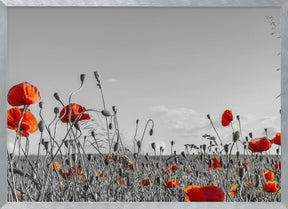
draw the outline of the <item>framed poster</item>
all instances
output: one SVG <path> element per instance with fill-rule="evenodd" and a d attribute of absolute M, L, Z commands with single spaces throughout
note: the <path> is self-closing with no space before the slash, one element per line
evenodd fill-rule
<path fill-rule="evenodd" d="M 252 2 L 209 2 L 191 1 L 169 2 L 93 2 L 5 1 L 1 1 L 1 116 L 1 133 L 3 144 L 0 148 L 3 159 L 1 165 L 3 191 L 0 196 L 2 208 L 39 207 L 39 201 L 43 207 L 141 207 L 184 207 L 188 206 L 214 208 L 220 204 L 227 208 L 274 207 L 286 208 L 286 179 L 280 177 L 286 175 L 287 153 L 280 151 L 287 146 L 287 16 L 286 1 L 274 1 L 269 3 L 256 0 Z"/>

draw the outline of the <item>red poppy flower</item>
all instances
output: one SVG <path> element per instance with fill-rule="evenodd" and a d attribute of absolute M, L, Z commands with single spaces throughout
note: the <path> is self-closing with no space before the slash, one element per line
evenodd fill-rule
<path fill-rule="evenodd" d="M 222 125 L 224 126 L 228 126 L 233 119 L 233 115 L 231 110 L 225 110 L 222 116 Z"/>
<path fill-rule="evenodd" d="M 281 171 L 281 159 L 278 164 L 277 162 L 276 162 L 273 169 L 274 170 L 279 168 Z"/>
<path fill-rule="evenodd" d="M 263 138 L 257 138 L 250 141 L 249 144 L 248 148 L 253 152 L 258 152 L 267 151 L 271 146 L 271 142 L 265 137 L 261 137 Z"/>
<path fill-rule="evenodd" d="M 85 120 L 89 120 L 90 119 L 90 115 L 86 113 L 80 113 L 86 110 L 85 108 L 77 104 L 72 103 L 71 105 L 72 109 L 71 114 L 71 120 L 74 121 L 77 117 L 77 121 Z M 69 119 L 69 111 L 70 109 L 68 104 L 66 107 L 62 109 L 60 113 L 59 118 L 61 118 L 61 121 L 65 123 L 68 123 Z"/>
<path fill-rule="evenodd" d="M 214 170 L 219 170 L 220 166 L 220 163 L 218 159 L 216 158 L 218 157 L 214 157 L 213 160 L 213 166 Z"/>
<path fill-rule="evenodd" d="M 211 168 L 211 164 L 208 162 L 207 164 L 208 168 Z"/>
<path fill-rule="evenodd" d="M 276 181 L 271 181 L 267 182 L 263 187 L 263 189 L 265 192 L 269 192 L 276 193 L 278 190 L 277 186 L 276 188 L 277 182 Z"/>
<path fill-rule="evenodd" d="M 178 185 L 178 180 L 176 179 L 173 180 L 171 179 L 167 181 L 166 188 L 172 188 L 173 187 L 180 188 Z"/>
<path fill-rule="evenodd" d="M 281 133 L 276 133 L 275 137 L 269 142 L 279 145 L 281 145 Z"/>
<path fill-rule="evenodd" d="M 230 189 L 230 194 L 231 196 L 238 195 L 237 190 L 237 185 L 233 185 Z"/>
<path fill-rule="evenodd" d="M 172 165 L 171 170 L 172 168 L 172 171 L 178 170 L 178 169 L 177 165 Z"/>
<path fill-rule="evenodd" d="M 71 179 L 70 175 L 71 177 L 71 173 L 69 168 L 68 166 L 67 171 L 66 173 L 62 173 L 62 175 L 63 179 L 67 179 L 70 180 Z"/>
<path fill-rule="evenodd" d="M 150 184 L 150 182 L 148 178 L 147 179 L 143 179 L 142 181 L 142 185 L 145 186 L 151 185 Z"/>
<path fill-rule="evenodd" d="M 266 180 L 271 181 L 274 179 L 274 174 L 270 171 L 267 170 L 264 174 Z"/>
<path fill-rule="evenodd" d="M 33 133 L 38 129 L 38 125 L 36 119 L 32 113 L 28 110 L 27 110 L 24 115 L 20 126 L 20 134 L 27 137 L 29 136 L 29 133 Z M 19 123 L 23 113 L 23 109 L 15 108 L 11 108 L 11 109 L 7 111 L 7 127 L 10 129 L 17 131 Z"/>
<path fill-rule="evenodd" d="M 225 194 L 222 189 L 218 187 L 213 185 L 201 186 L 193 185 L 191 185 L 185 188 L 185 196 L 187 201 L 190 202 L 223 202 L 224 200 Z"/>
<path fill-rule="evenodd" d="M 119 181 L 119 184 L 122 185 L 124 181 L 122 177 Z"/>
<path fill-rule="evenodd" d="M 40 93 L 38 89 L 34 86 L 31 84 L 27 82 L 26 82 L 13 86 L 9 91 L 7 97 L 8 102 L 11 106 L 15 106 L 28 105 L 38 102 L 40 99 Z"/>

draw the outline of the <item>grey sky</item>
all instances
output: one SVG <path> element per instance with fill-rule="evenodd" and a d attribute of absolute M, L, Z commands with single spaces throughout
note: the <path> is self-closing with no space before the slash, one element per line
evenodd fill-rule
<path fill-rule="evenodd" d="M 200 136 L 205 133 L 214 134 L 206 117 L 207 112 L 211 115 L 225 142 L 230 142 L 231 127 L 220 127 L 220 119 L 224 109 L 231 109 L 234 115 L 241 115 L 244 135 L 252 131 L 255 136 L 262 136 L 264 128 L 268 128 L 271 136 L 280 131 L 280 99 L 274 99 L 280 92 L 280 73 L 275 71 L 280 65 L 280 40 L 270 34 L 269 22 L 265 21 L 265 15 L 279 17 L 279 9 L 272 8 L 158 8 L 40 8 L 9 8 L 8 15 L 8 88 L 16 84 L 27 81 L 38 87 L 45 105 L 45 117 L 52 119 L 54 106 L 59 106 L 52 96 L 55 91 L 67 102 L 68 94 L 79 86 L 79 74 L 87 73 L 87 79 L 82 91 L 75 96 L 73 101 L 89 108 L 103 109 L 92 71 L 98 70 L 101 77 L 108 106 L 116 105 L 119 110 L 120 128 L 127 145 L 131 146 L 136 119 L 140 119 L 141 129 L 147 119 L 153 118 L 156 124 L 154 136 L 145 138 L 146 148 L 152 141 L 165 147 L 165 152 L 169 153 L 169 143 L 172 139 L 176 142 L 175 147 L 178 152 L 182 151 L 186 143 L 200 144 L 205 142 Z M 39 132 L 31 135 L 31 149 L 33 150 L 38 142 Z M 30 108 L 36 116 L 39 109 L 37 104 Z M 10 138 L 14 136 L 13 131 L 8 131 Z M 238 129 L 236 119 L 233 126 Z"/>

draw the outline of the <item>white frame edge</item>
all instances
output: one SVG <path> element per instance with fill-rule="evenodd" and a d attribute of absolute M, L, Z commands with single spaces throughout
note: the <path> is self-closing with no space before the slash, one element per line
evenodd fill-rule
<path fill-rule="evenodd" d="M 264 202 L 254 203 L 240 203 L 236 202 L 214 203 L 187 203 L 183 202 L 167 203 L 150 202 L 140 203 L 75 203 L 77 202 L 69 203 L 13 203 L 7 202 L 7 169 L 6 158 L 7 154 L 6 131 L 6 112 L 7 108 L 6 101 L 6 95 L 7 89 L 6 82 L 7 60 L 7 11 L 9 7 L 279 7 L 281 15 L 280 24 L 281 22 L 281 116 L 282 150 L 288 150 L 288 71 L 288 0 L 176 0 L 100 0 L 96 1 L 90 0 L 6 0 L 0 0 L 0 90 L 0 134 L 1 138 L 0 154 L 1 158 L 0 171 L 0 187 L 2 191 L 0 194 L 0 207 L 4 209 L 19 209 L 26 208 L 37 209 L 40 207 L 44 209 L 53 208 L 66 209 L 70 208 L 91 209 L 97 207 L 111 209 L 122 208 L 133 209 L 137 208 L 141 209 L 160 208 L 158 209 L 170 208 L 185 209 L 186 207 L 195 208 L 213 208 L 222 207 L 222 209 L 230 208 L 243 209 L 247 209 L 251 208 L 258 209 L 266 209 L 274 207 L 281 209 L 288 208 L 288 179 L 283 177 L 288 176 L 288 152 L 283 151 L 281 157 L 282 163 L 281 188 L 282 200 L 280 203 L 268 203 Z"/>

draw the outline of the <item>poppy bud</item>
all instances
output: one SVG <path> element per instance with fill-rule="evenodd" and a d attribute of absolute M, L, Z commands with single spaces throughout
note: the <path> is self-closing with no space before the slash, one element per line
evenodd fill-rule
<path fill-rule="evenodd" d="M 246 143 L 244 146 L 244 149 L 248 148 L 247 147 Z"/>
<path fill-rule="evenodd" d="M 251 131 L 249 134 L 250 138 L 253 138 L 253 135 Z"/>
<path fill-rule="evenodd" d="M 148 152 L 145 156 L 145 158 L 148 162 L 149 160 Z"/>
<path fill-rule="evenodd" d="M 267 135 L 267 128 L 264 129 L 264 130 Z"/>
<path fill-rule="evenodd" d="M 156 148 L 156 144 L 154 142 L 150 144 L 152 145 L 151 146 L 154 151 Z"/>
<path fill-rule="evenodd" d="M 99 75 L 97 71 L 96 72 L 95 70 L 94 75 L 98 83 L 100 83 Z"/>
<path fill-rule="evenodd" d="M 143 168 L 145 168 L 145 164 L 142 162 L 141 164 Z"/>
<path fill-rule="evenodd" d="M 118 173 L 121 178 L 123 176 L 123 172 L 122 168 L 119 168 Z"/>
<path fill-rule="evenodd" d="M 135 153 L 133 155 L 134 159 L 136 159 L 138 155 L 139 154 Z"/>
<path fill-rule="evenodd" d="M 247 136 L 245 138 L 246 142 L 250 141 L 249 140 Z"/>
<path fill-rule="evenodd" d="M 172 146 L 176 143 L 173 141 L 174 140 L 170 141 L 171 146 Z"/>
<path fill-rule="evenodd" d="M 57 107 L 54 108 L 54 113 L 57 114 L 59 113 L 59 108 Z"/>
<path fill-rule="evenodd" d="M 65 147 L 68 148 L 68 141 L 66 139 L 64 142 Z"/>
<path fill-rule="evenodd" d="M 78 122 L 76 122 L 75 124 L 74 122 L 74 127 L 79 131 L 80 131 L 80 127 Z"/>
<path fill-rule="evenodd" d="M 239 151 L 236 152 L 237 159 L 239 159 L 239 155 L 240 155 Z"/>
<path fill-rule="evenodd" d="M 211 115 L 207 114 L 207 117 L 210 121 L 210 116 Z"/>
<path fill-rule="evenodd" d="M 149 132 L 149 135 L 152 136 L 153 134 L 153 128 L 151 128 Z"/>
<path fill-rule="evenodd" d="M 74 153 L 72 153 L 71 156 L 73 161 L 75 162 L 76 158 L 76 154 Z"/>
<path fill-rule="evenodd" d="M 112 123 L 109 123 L 109 128 L 111 131 L 112 127 Z"/>
<path fill-rule="evenodd" d="M 266 161 L 269 165 L 270 161 L 269 163 L 269 158 L 267 156 Z"/>
<path fill-rule="evenodd" d="M 258 187 L 260 182 L 259 181 L 259 175 L 254 176 L 256 177 L 255 183 L 254 187 L 255 186 L 256 189 Z"/>
<path fill-rule="evenodd" d="M 156 166 L 156 168 L 159 169 L 159 163 L 157 161 Z"/>
<path fill-rule="evenodd" d="M 239 175 L 240 179 L 242 179 L 244 174 L 244 169 L 243 168 L 239 168 Z"/>
<path fill-rule="evenodd" d="M 115 115 L 117 112 L 117 110 L 115 106 L 112 106 L 112 109 Z"/>
<path fill-rule="evenodd" d="M 240 135 L 239 131 L 237 131 L 233 133 L 233 142 L 235 142 L 239 139 Z"/>
<path fill-rule="evenodd" d="M 41 119 L 38 124 L 38 125 L 39 130 L 42 134 L 44 130 L 44 123 Z"/>
<path fill-rule="evenodd" d="M 109 164 L 109 160 L 107 159 L 104 160 L 105 165 L 108 165 Z"/>
<path fill-rule="evenodd" d="M 93 131 L 92 130 L 91 135 L 94 139 L 95 137 L 95 132 Z"/>
<path fill-rule="evenodd" d="M 49 142 L 44 142 L 44 145 L 46 152 L 48 149 Z"/>
<path fill-rule="evenodd" d="M 276 151 L 277 154 L 279 154 L 279 148 L 277 148 Z"/>
<path fill-rule="evenodd" d="M 182 150 L 181 155 L 186 159 L 187 159 L 186 156 L 185 152 L 183 151 Z"/>
<path fill-rule="evenodd" d="M 44 108 L 43 107 L 43 102 L 41 101 L 40 100 L 39 104 L 38 104 L 40 109 Z"/>
<path fill-rule="evenodd" d="M 238 121 L 240 120 L 240 116 L 238 114 L 236 117 Z"/>
<path fill-rule="evenodd" d="M 202 146 L 203 148 L 204 153 L 206 150 L 206 144 L 202 144 L 204 145 Z"/>
<path fill-rule="evenodd" d="M 87 157 L 89 161 L 91 161 L 92 155 L 90 154 L 88 154 Z"/>
<path fill-rule="evenodd" d="M 215 152 L 219 151 L 218 150 L 217 146 L 215 149 Z"/>
<path fill-rule="evenodd" d="M 229 150 L 229 145 L 227 144 L 224 145 L 224 150 L 227 155 Z"/>
<path fill-rule="evenodd" d="M 107 110 L 102 110 L 101 112 L 103 116 L 108 117 L 112 116 L 111 115 L 109 111 Z"/>
<path fill-rule="evenodd" d="M 223 161 L 221 156 L 220 159 L 220 167 L 223 167 Z"/>
<path fill-rule="evenodd" d="M 174 158 L 175 163 L 178 164 L 179 162 L 178 158 L 176 158 L 178 157 Z"/>
<path fill-rule="evenodd" d="M 259 159 L 260 161 L 261 163 L 263 159 L 263 158 L 261 155 Z"/>
<path fill-rule="evenodd" d="M 60 101 L 60 98 L 58 93 L 56 93 L 58 92 L 54 93 L 54 98 L 58 101 Z"/>
<path fill-rule="evenodd" d="M 137 142 L 137 146 L 140 151 L 141 148 L 141 141 L 139 139 Z"/>
<path fill-rule="evenodd" d="M 80 77 L 81 85 L 82 85 L 86 76 L 85 74 L 81 74 Z"/>
<path fill-rule="evenodd" d="M 9 153 L 9 156 L 11 160 L 13 157 L 13 153 Z"/>
<path fill-rule="evenodd" d="M 176 155 L 176 150 L 174 150 L 174 155 Z M 162 150 L 164 151 L 163 147 Z"/>
<path fill-rule="evenodd" d="M 115 153 L 118 149 L 118 147 L 119 143 L 117 141 L 114 145 L 114 151 Z"/>

